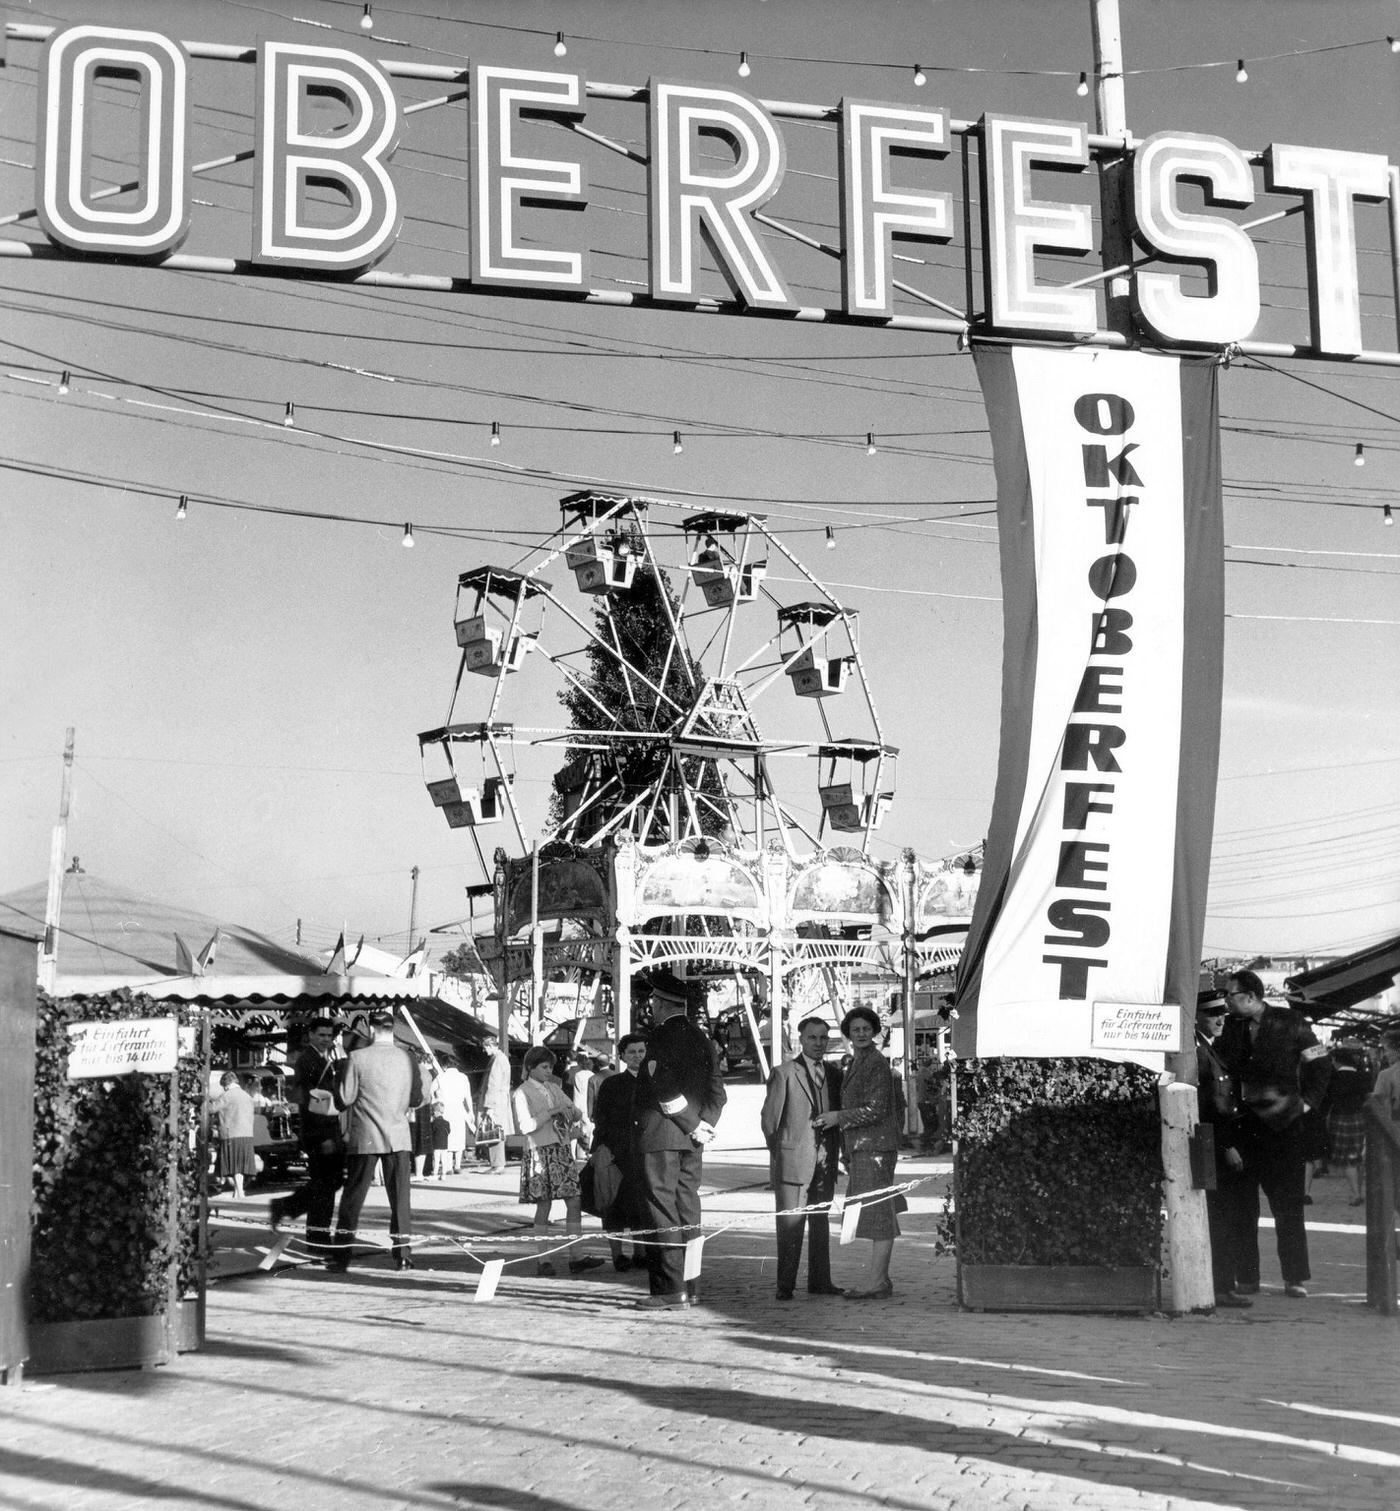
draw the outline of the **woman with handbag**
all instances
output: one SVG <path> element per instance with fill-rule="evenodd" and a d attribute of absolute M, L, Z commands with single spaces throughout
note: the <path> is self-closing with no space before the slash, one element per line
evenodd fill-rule
<path fill-rule="evenodd" d="M 639 1213 L 631 1153 L 633 1097 L 639 1070 L 646 1055 L 646 1038 L 641 1034 L 628 1034 L 618 1043 L 622 1069 L 595 1084 L 593 1152 L 589 1162 L 593 1186 L 593 1203 L 590 1209 L 600 1217 L 607 1233 L 614 1269 L 622 1273 L 643 1262 L 640 1246 L 635 1243 L 631 1259 L 624 1254 L 622 1240 L 614 1235 L 643 1226 Z"/>
<path fill-rule="evenodd" d="M 813 1128 L 840 1127 L 849 1174 L 846 1195 L 847 1206 L 872 1193 L 888 1193 L 894 1182 L 895 1167 L 902 1130 L 899 1091 L 889 1063 L 878 1048 L 883 1029 L 876 1012 L 860 1004 L 847 1012 L 840 1029 L 854 1052 L 841 1082 L 842 1109 L 822 1113 L 813 1119 Z M 897 1213 L 908 1209 L 904 1195 L 882 1194 L 872 1201 L 861 1201 L 855 1236 L 872 1240 L 870 1262 L 865 1284 L 845 1291 L 849 1300 L 886 1300 L 894 1294 L 889 1272 L 894 1242 L 900 1231 Z"/>
<path fill-rule="evenodd" d="M 524 1079 L 511 1096 L 516 1129 L 528 1141 L 522 1157 L 520 1202 L 535 1205 L 533 1228 L 538 1239 L 548 1234 L 551 1207 L 556 1200 L 565 1202 L 567 1233 L 582 1234 L 582 1223 L 579 1182 L 572 1156 L 572 1141 L 578 1136 L 579 1114 L 555 1078 L 555 1057 L 547 1047 L 537 1046 L 526 1053 L 523 1065 Z M 569 1260 L 571 1274 L 597 1267 L 602 1261 L 590 1255 Z M 547 1259 L 538 1262 L 536 1274 L 543 1277 L 556 1275 L 556 1267 Z"/>

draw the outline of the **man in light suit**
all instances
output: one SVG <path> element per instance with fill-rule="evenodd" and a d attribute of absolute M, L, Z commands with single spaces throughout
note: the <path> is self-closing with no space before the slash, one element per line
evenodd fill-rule
<path fill-rule="evenodd" d="M 840 1109 L 840 1067 L 824 1062 L 829 1027 L 821 1018 L 808 1017 L 799 1024 L 799 1055 L 773 1069 L 761 1114 L 761 1128 L 770 1153 L 770 1167 L 777 1211 L 777 1300 L 793 1300 L 803 1244 L 804 1225 L 809 1231 L 807 1293 L 818 1295 L 844 1294 L 830 1279 L 829 1209 L 799 1215 L 785 1215 L 805 1206 L 830 1203 L 834 1193 L 838 1162 L 839 1127 L 815 1131 L 812 1120 L 819 1114 Z"/>
<path fill-rule="evenodd" d="M 326 1269 L 344 1272 L 350 1265 L 356 1226 L 376 1168 L 381 1168 L 389 1201 L 393 1265 L 398 1270 L 413 1269 L 410 1242 L 412 1227 L 410 1200 L 411 1138 L 409 1115 L 425 1099 L 417 1058 L 394 1042 L 394 1020 L 391 1012 L 381 1011 L 370 1016 L 371 1044 L 353 1051 L 340 1065 L 336 1103 L 349 1113 L 347 1180 L 340 1199 L 337 1236 Z"/>

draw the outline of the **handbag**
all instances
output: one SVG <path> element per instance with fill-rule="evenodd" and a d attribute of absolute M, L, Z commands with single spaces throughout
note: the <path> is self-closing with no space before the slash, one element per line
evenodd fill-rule
<path fill-rule="evenodd" d="M 489 1112 L 483 1111 L 479 1114 L 475 1140 L 477 1145 L 491 1145 L 501 1142 L 504 1136 L 502 1129 Z"/>
<path fill-rule="evenodd" d="M 607 1147 L 600 1145 L 593 1152 L 580 1173 L 581 1206 L 592 1215 L 603 1219 L 621 1192 L 622 1174 Z"/>

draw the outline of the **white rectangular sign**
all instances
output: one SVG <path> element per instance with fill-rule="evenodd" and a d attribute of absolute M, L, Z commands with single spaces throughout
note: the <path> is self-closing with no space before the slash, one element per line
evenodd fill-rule
<path fill-rule="evenodd" d="M 1091 1047 L 1104 1051 L 1172 1053 L 1176 1050 L 1180 1033 L 1180 1008 L 1174 1004 L 1117 1003 L 1097 1001 L 1092 1004 Z"/>
<path fill-rule="evenodd" d="M 173 1072 L 177 1063 L 177 1023 L 172 1017 L 83 1023 L 69 1026 L 68 1080 L 106 1078 L 132 1073 L 159 1074 Z"/>

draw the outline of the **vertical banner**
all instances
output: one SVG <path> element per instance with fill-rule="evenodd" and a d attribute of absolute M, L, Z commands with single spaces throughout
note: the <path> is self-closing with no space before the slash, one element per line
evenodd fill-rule
<path fill-rule="evenodd" d="M 1223 643 L 1223 547 L 1218 425 L 1218 366 L 1214 360 L 1078 348 L 978 347 L 976 362 L 990 421 L 997 485 L 1004 609 L 1003 693 L 999 768 L 981 885 L 959 974 L 960 1052 L 986 1056 L 1127 1058 L 1158 1068 L 1189 1040 L 1199 969 L 1217 775 Z"/>

